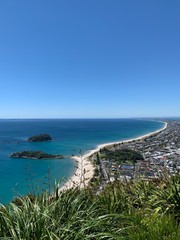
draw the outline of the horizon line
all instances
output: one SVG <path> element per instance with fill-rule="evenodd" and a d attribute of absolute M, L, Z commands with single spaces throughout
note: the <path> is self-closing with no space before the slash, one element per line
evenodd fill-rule
<path fill-rule="evenodd" d="M 28 118 L 24 117 L 20 118 L 21 117 L 13 118 L 0 118 L 0 120 L 41 120 L 45 119 L 50 120 L 70 119 L 74 120 L 72 119 L 161 119 L 176 118 L 180 118 L 180 116 L 169 116 L 159 117 L 155 116 L 157 117 L 26 117 Z"/>

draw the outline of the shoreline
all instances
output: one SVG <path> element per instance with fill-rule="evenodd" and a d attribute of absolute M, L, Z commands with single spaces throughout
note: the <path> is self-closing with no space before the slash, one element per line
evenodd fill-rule
<path fill-rule="evenodd" d="M 163 131 L 167 128 L 168 124 L 169 123 L 162 121 L 158 121 L 164 123 L 164 126 L 158 130 L 151 132 L 135 138 L 124 140 L 114 142 L 106 143 L 98 145 L 95 149 L 91 150 L 90 150 L 81 156 L 75 156 L 71 157 L 72 159 L 76 161 L 77 165 L 76 168 L 77 168 L 73 175 L 67 180 L 59 190 L 61 191 L 67 189 L 78 186 L 81 188 L 82 187 L 87 186 L 92 177 L 93 177 L 95 168 L 92 161 L 89 158 L 94 156 L 94 154 L 98 153 L 100 150 L 101 149 L 108 146 L 109 147 L 110 147 L 115 144 L 128 143 L 134 141 L 136 141 L 150 137 L 159 133 Z"/>

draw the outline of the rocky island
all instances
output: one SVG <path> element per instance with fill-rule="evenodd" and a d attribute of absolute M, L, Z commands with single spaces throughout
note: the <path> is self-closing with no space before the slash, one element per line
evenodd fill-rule
<path fill-rule="evenodd" d="M 52 137 L 50 135 L 46 134 L 38 134 L 40 135 L 35 135 L 27 139 L 29 140 L 26 141 L 31 142 L 39 142 L 48 141 L 52 140 Z"/>
<path fill-rule="evenodd" d="M 24 151 L 20 152 L 15 152 L 10 155 L 10 157 L 15 158 L 23 158 L 38 159 L 60 159 L 65 158 L 61 155 L 57 154 L 53 155 L 55 154 L 51 154 L 45 153 L 41 151 Z"/>

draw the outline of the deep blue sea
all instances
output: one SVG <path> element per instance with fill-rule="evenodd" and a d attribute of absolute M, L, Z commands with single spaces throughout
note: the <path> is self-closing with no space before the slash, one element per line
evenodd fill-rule
<path fill-rule="evenodd" d="M 85 152 L 91 149 L 93 149 L 100 144 L 123 140 L 140 136 L 159 129 L 164 125 L 163 123 L 149 120 L 125 119 L 44 119 L 28 120 L 0 120 L 0 202 L 7 203 L 15 196 L 26 194 L 38 188 L 44 190 L 49 188 L 49 182 L 54 183 L 56 179 L 58 181 L 65 177 L 66 178 L 70 177 L 73 173 L 76 165 L 72 159 L 63 159 L 55 160 L 51 159 L 47 160 L 40 160 L 20 159 L 10 158 L 9 156 L 12 152 L 28 150 L 40 150 L 48 153 L 68 155 L 78 155 L 80 151 Z M 28 137 L 43 133 L 51 134 L 53 141 L 37 143 L 30 143 L 26 141 Z"/>

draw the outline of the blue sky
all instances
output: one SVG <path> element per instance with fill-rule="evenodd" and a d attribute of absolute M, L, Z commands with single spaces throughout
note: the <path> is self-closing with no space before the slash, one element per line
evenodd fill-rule
<path fill-rule="evenodd" d="M 116 117 L 151 117 L 180 116 L 180 0 L 135 0 L 43 0 L 7 0 L 0 0 L 0 118 L 46 118 Z"/>

